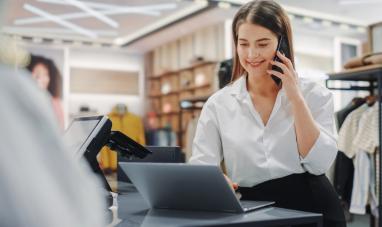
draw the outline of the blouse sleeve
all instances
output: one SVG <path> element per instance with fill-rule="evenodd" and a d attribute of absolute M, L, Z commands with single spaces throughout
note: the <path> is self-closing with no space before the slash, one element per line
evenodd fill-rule
<path fill-rule="evenodd" d="M 219 131 L 218 122 L 215 106 L 208 100 L 205 104 L 203 108 L 199 119 L 197 125 L 195 136 L 193 141 L 192 150 L 192 155 L 189 161 L 190 164 L 202 164 L 219 165 L 222 160 L 222 148 L 220 135 Z"/>
<path fill-rule="evenodd" d="M 335 136 L 334 113 L 333 95 L 325 87 L 320 87 L 320 94 L 317 94 L 317 90 L 315 91 L 311 91 L 309 96 L 306 99 L 307 102 L 313 116 L 313 117 L 319 128 L 320 132 L 319 136 L 305 158 L 301 158 L 301 163 L 306 170 L 311 173 L 317 175 L 323 174 L 329 169 L 336 157 L 337 153 L 337 144 Z"/>

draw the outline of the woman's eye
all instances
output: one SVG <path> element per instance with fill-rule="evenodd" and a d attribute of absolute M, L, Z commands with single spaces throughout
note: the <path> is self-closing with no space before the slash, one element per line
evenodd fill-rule
<path fill-rule="evenodd" d="M 269 44 L 259 44 L 259 47 L 265 47 Z"/>
<path fill-rule="evenodd" d="M 238 45 L 242 46 L 248 46 L 248 44 L 246 43 L 242 43 Z"/>

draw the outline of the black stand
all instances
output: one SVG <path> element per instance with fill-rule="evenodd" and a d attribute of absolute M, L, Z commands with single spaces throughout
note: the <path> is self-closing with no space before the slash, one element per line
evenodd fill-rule
<path fill-rule="evenodd" d="M 116 151 L 121 156 L 128 157 L 137 157 L 142 159 L 152 152 L 119 131 L 111 131 L 112 126 L 112 122 L 108 119 L 107 120 L 97 135 L 93 138 L 91 142 L 87 148 L 84 155 L 92 170 L 102 179 L 105 189 L 110 192 L 112 191 L 111 187 L 107 181 L 105 176 L 102 171 L 97 160 L 97 156 L 100 151 L 104 146 L 108 146 L 112 150 Z"/>

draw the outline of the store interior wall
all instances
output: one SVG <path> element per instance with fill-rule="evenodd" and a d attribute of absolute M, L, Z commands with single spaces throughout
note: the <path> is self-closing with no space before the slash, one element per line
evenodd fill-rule
<path fill-rule="evenodd" d="M 90 50 L 78 49 L 69 49 L 69 67 L 71 67 L 101 69 L 106 69 L 120 71 L 135 71 L 139 72 L 139 95 L 117 95 L 109 94 L 105 95 L 91 94 L 70 94 L 68 102 L 68 108 L 70 113 L 75 113 L 79 108 L 81 104 L 85 103 L 98 110 L 99 114 L 108 114 L 114 106 L 119 103 L 123 103 L 127 105 L 130 112 L 140 115 L 144 115 L 144 107 L 143 103 L 144 95 L 144 88 L 143 55 L 135 54 L 131 54 L 121 51 L 101 49 Z"/>

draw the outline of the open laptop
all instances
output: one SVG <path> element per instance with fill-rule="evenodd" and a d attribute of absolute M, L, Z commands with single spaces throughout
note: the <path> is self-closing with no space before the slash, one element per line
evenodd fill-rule
<path fill-rule="evenodd" d="M 123 169 L 145 200 L 151 208 L 164 209 L 195 210 L 222 212 L 243 213 L 272 205 L 275 202 L 263 201 L 241 201 L 236 197 L 235 193 L 224 178 L 223 174 L 218 166 L 202 165 L 194 165 L 178 163 L 120 163 L 121 168 Z"/>

